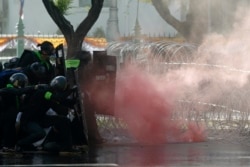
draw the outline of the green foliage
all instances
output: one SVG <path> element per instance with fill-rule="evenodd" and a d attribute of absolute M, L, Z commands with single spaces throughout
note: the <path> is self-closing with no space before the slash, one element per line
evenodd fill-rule
<path fill-rule="evenodd" d="M 71 4 L 73 3 L 73 0 L 54 0 L 54 2 L 55 4 L 63 15 L 67 15 L 68 10 L 72 8 Z"/>

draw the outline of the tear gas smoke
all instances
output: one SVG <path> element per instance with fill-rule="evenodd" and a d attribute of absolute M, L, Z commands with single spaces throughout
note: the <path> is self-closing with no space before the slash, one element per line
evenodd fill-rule
<path fill-rule="evenodd" d="M 122 118 L 127 125 L 128 130 L 139 142 L 147 144 L 160 144 L 168 142 L 197 142 L 205 140 L 205 135 L 202 127 L 197 127 L 193 122 L 189 122 L 184 119 L 178 119 L 180 120 L 173 119 L 175 101 L 175 97 L 178 93 L 178 86 L 169 82 L 162 82 L 161 79 L 148 74 L 136 67 L 129 65 L 120 72 L 117 79 L 116 96 L 116 108 L 115 113 L 118 118 Z"/>
<path fill-rule="evenodd" d="M 217 34 L 210 34 L 199 47 L 191 44 L 168 42 L 129 44 L 112 44 L 111 54 L 116 53 L 119 49 L 123 64 L 129 58 L 130 64 L 121 69 L 118 74 L 116 89 L 116 116 L 123 119 L 128 126 L 129 131 L 139 142 L 150 143 L 203 141 L 210 137 L 215 137 L 227 139 L 243 138 L 249 131 L 249 104 L 248 99 L 249 95 L 249 76 L 250 70 L 249 63 L 250 43 L 248 36 L 249 32 L 249 19 L 248 14 L 244 13 L 246 17 L 241 18 L 235 23 L 233 31 L 229 34 L 225 35 Z"/>
<path fill-rule="evenodd" d="M 171 42 L 139 43 L 111 43 L 108 49 L 109 55 L 116 55 L 119 60 L 123 65 L 117 72 L 115 99 L 115 116 L 123 120 L 130 134 L 138 141 L 142 143 L 153 144 L 158 144 L 170 142 L 198 142 L 207 140 L 208 137 L 223 138 L 228 140 L 237 138 L 243 139 L 249 132 L 249 121 L 250 109 L 248 99 L 250 94 L 249 79 L 250 68 L 249 63 L 250 44 L 249 37 L 249 25 L 250 21 L 247 13 L 244 13 L 246 17 L 241 18 L 235 23 L 233 32 L 227 35 L 215 34 L 211 34 L 207 36 L 201 45 L 197 46 L 192 44 Z"/>

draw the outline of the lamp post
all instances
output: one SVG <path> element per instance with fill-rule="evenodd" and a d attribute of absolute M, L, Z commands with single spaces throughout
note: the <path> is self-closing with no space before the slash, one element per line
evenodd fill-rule
<path fill-rule="evenodd" d="M 24 0 L 20 0 L 20 7 L 19 16 L 19 20 L 16 27 L 17 31 L 17 43 L 16 56 L 19 57 L 20 57 L 24 49 L 24 31 L 23 16 L 23 12 Z"/>

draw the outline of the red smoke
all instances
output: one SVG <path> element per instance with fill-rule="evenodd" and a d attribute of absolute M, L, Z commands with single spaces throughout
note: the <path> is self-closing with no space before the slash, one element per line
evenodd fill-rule
<path fill-rule="evenodd" d="M 123 71 L 118 74 L 116 82 L 116 100 L 115 115 L 118 117 L 123 119 L 127 125 L 128 130 L 131 134 L 137 141 L 141 143 L 152 144 L 160 144 L 168 142 L 197 142 L 204 141 L 205 139 L 203 128 L 199 127 L 192 123 L 187 122 L 183 128 L 184 121 L 175 121 L 171 119 L 171 117 L 174 107 L 174 103 L 172 103 L 174 97 L 175 89 L 171 89 L 166 83 L 162 83 L 158 82 L 151 76 L 142 71 L 137 68 L 129 66 L 131 67 L 126 67 Z M 163 84 L 167 90 L 159 90 L 159 86 L 161 89 Z"/>

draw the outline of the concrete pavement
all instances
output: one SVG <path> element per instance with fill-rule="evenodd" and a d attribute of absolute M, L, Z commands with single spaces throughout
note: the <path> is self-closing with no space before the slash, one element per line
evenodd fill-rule
<path fill-rule="evenodd" d="M 242 143 L 237 143 L 227 142 L 224 140 L 210 140 L 210 141 L 198 143 L 173 143 L 162 145 L 142 145 L 131 143 L 124 144 L 118 143 L 108 143 L 97 146 L 91 146 L 88 151 L 88 152 L 80 154 L 63 154 L 59 155 L 41 154 L 37 154 L 35 153 L 31 154 L 0 156 L 0 166 L 10 167 L 15 166 L 81 166 L 119 166 L 124 167 L 135 166 L 160 166 L 181 167 L 179 166 L 188 167 L 192 166 L 201 167 L 211 167 L 216 166 L 225 167 L 229 167 L 250 166 L 250 147 Z"/>

